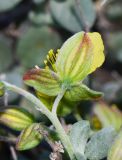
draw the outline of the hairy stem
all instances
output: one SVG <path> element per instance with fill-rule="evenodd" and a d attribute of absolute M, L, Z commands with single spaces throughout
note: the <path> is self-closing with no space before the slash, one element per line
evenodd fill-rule
<path fill-rule="evenodd" d="M 62 142 L 64 146 L 68 153 L 71 160 L 76 160 L 73 150 L 72 145 L 67 134 L 66 133 L 57 117 L 57 115 L 52 112 L 50 112 L 42 102 L 32 94 L 14 85 L 10 84 L 7 82 L 3 81 L 4 84 L 6 89 L 9 90 L 10 90 L 19 94 L 23 96 L 33 103 L 34 104 L 35 104 L 37 109 L 41 111 L 41 112 L 47 116 L 54 126 L 55 127 L 60 139 L 61 139 Z M 59 97 L 56 98 L 59 99 L 55 101 L 55 105 L 54 105 L 55 110 L 56 110 L 59 103 L 64 94 L 63 92 Z"/>
<path fill-rule="evenodd" d="M 60 93 L 59 93 L 54 102 L 52 109 L 52 113 L 56 115 L 57 109 L 60 102 L 65 92 L 65 90 L 64 90 Z"/>

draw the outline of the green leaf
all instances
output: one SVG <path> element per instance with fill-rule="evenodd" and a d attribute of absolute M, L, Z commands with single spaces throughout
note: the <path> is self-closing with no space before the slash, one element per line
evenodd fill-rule
<path fill-rule="evenodd" d="M 86 146 L 85 153 L 86 157 L 90 160 L 99 160 L 104 158 L 107 157 L 108 151 L 111 146 L 112 142 L 114 139 L 116 134 L 115 130 L 111 127 L 107 127 L 109 128 L 105 128 L 101 130 L 94 134 L 93 135 L 89 141 Z"/>
<path fill-rule="evenodd" d="M 88 121 L 82 121 L 84 120 L 80 121 L 76 123 L 73 125 L 69 134 L 70 140 L 73 146 L 74 150 L 74 152 L 78 160 L 86 159 L 84 155 L 85 148 L 87 141 L 90 136 L 90 125 Z"/>
<path fill-rule="evenodd" d="M 0 37 L 0 72 L 4 72 L 7 68 L 8 70 L 8 68 L 12 63 L 12 57 L 11 50 L 10 46 L 7 41 L 9 40 L 2 37 Z"/>
<path fill-rule="evenodd" d="M 70 8 L 68 4 L 68 2 L 64 1 L 66 2 L 56 2 L 55 0 L 51 0 L 50 3 L 50 7 L 52 15 L 56 20 L 59 24 L 68 30 L 70 30 L 72 32 L 76 32 L 82 30 L 81 26 L 79 22 L 77 22 L 77 20 L 73 14 L 71 13 Z"/>
<path fill-rule="evenodd" d="M 15 130 L 20 131 L 25 128 L 31 124 L 35 121 L 34 117 L 28 112 L 25 110 L 21 108 L 9 107 L 0 111 L 0 123 L 2 123 L 11 128 Z"/>
<path fill-rule="evenodd" d="M 75 86 L 73 86 L 68 90 L 66 92 L 64 96 L 65 96 L 65 98 L 71 101 L 78 101 L 85 100 L 96 99 L 100 98 L 103 94 L 101 92 L 97 92 L 88 88 L 88 87 L 82 84 Z"/>
<path fill-rule="evenodd" d="M 26 68 L 31 68 L 35 66 L 35 65 L 44 66 L 44 59 L 45 59 L 48 52 L 51 48 L 53 49 L 57 49 L 60 45 L 61 44 L 61 40 L 57 32 L 52 30 L 48 27 L 32 27 L 28 29 L 26 33 L 23 34 L 20 38 L 18 42 L 17 49 L 17 54 L 20 60 L 22 65 Z"/>
<path fill-rule="evenodd" d="M 40 142 L 42 138 L 42 137 L 38 130 L 37 129 L 39 128 L 40 124 L 36 123 L 33 124 L 29 126 L 23 130 L 18 138 L 18 141 L 16 145 L 17 150 L 27 150 L 37 146 Z"/>
<path fill-rule="evenodd" d="M 102 127 L 107 127 L 111 125 L 112 126 L 118 131 L 120 128 L 122 124 L 122 112 L 117 108 L 118 107 L 114 105 L 110 106 L 105 105 L 107 104 L 101 103 L 100 104 L 96 104 L 94 107 L 94 112 L 96 116 L 97 116 L 99 120 L 102 125 Z"/>
<path fill-rule="evenodd" d="M 38 5 L 39 4 L 44 2 L 46 0 L 34 0 L 34 3 Z"/>
<path fill-rule="evenodd" d="M 90 33 L 82 32 L 78 32 L 65 41 L 65 43 L 64 43 L 59 51 L 56 61 L 56 65 L 57 73 L 61 78 L 65 86 L 66 85 L 70 83 L 73 83 L 74 81 L 78 82 L 83 80 L 86 76 L 94 71 L 99 67 L 101 66 L 104 61 L 105 58 L 104 53 L 104 47 L 102 39 L 100 34 L 96 32 Z"/>
<path fill-rule="evenodd" d="M 121 6 L 121 0 L 117 0 L 119 1 L 110 1 L 108 5 L 106 5 L 105 12 L 106 16 L 110 21 L 115 22 L 119 22 L 120 21 L 122 17 Z"/>
<path fill-rule="evenodd" d="M 55 96 L 59 93 L 60 93 L 61 90 L 58 76 L 55 74 L 56 73 L 52 71 L 47 69 L 33 69 L 29 71 L 24 75 L 24 77 L 23 78 L 25 83 L 30 86 L 34 88 L 37 91 L 43 94 L 45 94 L 49 96 Z"/>
<path fill-rule="evenodd" d="M 56 20 L 59 24 L 68 30 L 72 32 L 77 32 L 83 30 L 85 25 L 87 25 L 87 27 L 91 27 L 92 26 L 94 22 L 96 17 L 94 8 L 91 0 L 79 0 L 78 5 L 77 2 L 75 0 L 69 1 L 60 1 L 60 2 L 53 0 L 51 0 L 50 3 L 50 7 L 52 15 Z M 88 24 L 83 24 L 86 23 Z"/>
<path fill-rule="evenodd" d="M 0 84 L 0 97 L 3 96 L 5 91 L 4 90 L 4 85 L 1 81 Z"/>
<path fill-rule="evenodd" d="M 22 1 L 23 0 L 6 0 L 4 1 L 0 0 L 0 12 L 1 12 L 11 9 L 16 6 L 16 5 Z"/>
<path fill-rule="evenodd" d="M 72 112 L 74 107 L 76 107 L 77 103 L 75 102 L 70 101 L 66 99 L 63 97 L 60 102 L 58 107 L 57 114 L 60 116 L 65 116 L 71 113 Z M 44 103 L 42 104 L 46 104 L 45 105 L 51 112 L 52 108 L 55 98 L 54 96 L 48 96 L 43 94 L 39 92 L 36 92 L 37 97 Z"/>
<path fill-rule="evenodd" d="M 36 25 L 45 25 L 43 24 L 48 25 L 49 25 L 53 23 L 51 16 L 49 13 L 36 13 L 32 11 L 29 13 L 29 18 L 32 23 Z"/>
<path fill-rule="evenodd" d="M 76 14 L 77 20 L 78 18 L 81 24 L 83 29 L 86 27 L 87 29 L 87 27 L 90 28 L 92 27 L 95 21 L 96 17 L 95 7 L 92 0 L 79 0 L 75 1 L 77 0 L 72 0 L 72 8 L 74 8 L 74 13 Z"/>
<path fill-rule="evenodd" d="M 122 160 L 122 127 L 115 139 L 109 151 L 107 160 Z"/>
<path fill-rule="evenodd" d="M 5 79 L 4 80 L 21 88 L 23 87 L 22 75 L 21 74 L 19 70 L 19 68 L 14 68 L 13 70 L 5 73 Z M 18 94 L 11 91 L 7 91 L 8 95 L 8 102 L 10 103 L 16 100 L 18 100 L 16 99 L 20 96 Z"/>

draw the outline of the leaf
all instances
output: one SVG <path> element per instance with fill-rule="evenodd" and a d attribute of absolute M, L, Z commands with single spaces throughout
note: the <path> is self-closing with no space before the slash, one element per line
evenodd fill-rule
<path fill-rule="evenodd" d="M 1 81 L 0 84 L 0 97 L 4 95 L 5 90 L 4 89 L 4 85 Z"/>
<path fill-rule="evenodd" d="M 105 10 L 105 14 L 108 19 L 109 20 L 113 22 L 115 22 L 115 23 L 120 21 L 122 17 L 121 6 L 121 0 L 117 0 L 119 1 L 112 1 L 108 3 L 110 4 L 106 6 Z"/>
<path fill-rule="evenodd" d="M 58 54 L 56 62 L 57 71 L 60 76 L 66 85 L 67 83 L 71 83 L 74 81 L 82 81 L 85 77 L 96 69 L 96 68 L 101 66 L 104 60 L 104 52 L 103 54 L 104 48 L 103 43 L 101 37 L 99 33 L 94 32 L 92 33 L 78 32 L 68 39 L 62 46 Z M 98 58 L 99 56 L 99 60 Z"/>
<path fill-rule="evenodd" d="M 122 160 L 122 149 L 121 151 L 122 147 L 122 127 L 115 139 L 114 142 L 113 142 L 111 147 L 109 151 L 107 160 Z"/>
<path fill-rule="evenodd" d="M 18 42 L 17 49 L 17 54 L 20 60 L 22 65 L 26 68 L 31 68 L 35 66 L 35 65 L 44 66 L 44 59 L 45 59 L 48 52 L 51 48 L 56 49 L 60 46 L 61 42 L 61 40 L 59 36 L 55 30 L 55 32 L 48 27 L 32 27 L 28 29 L 26 33 L 23 34 L 20 38 Z"/>
<path fill-rule="evenodd" d="M 107 157 L 108 151 L 111 146 L 112 142 L 114 139 L 116 134 L 115 130 L 111 127 L 106 127 L 108 128 L 105 128 L 101 130 L 94 134 L 93 135 L 89 141 L 86 146 L 85 153 L 86 157 L 90 160 L 99 160 L 104 158 Z"/>
<path fill-rule="evenodd" d="M 96 17 L 95 11 L 91 0 L 79 0 L 77 3 L 75 0 L 69 1 L 64 1 L 56 2 L 55 0 L 51 0 L 50 3 L 50 8 L 52 15 L 59 24 L 68 30 L 75 33 L 76 32 L 78 32 L 84 29 L 85 24 L 83 23 L 87 22 L 87 26 L 90 27 L 93 25 Z"/>
<path fill-rule="evenodd" d="M 44 2 L 46 0 L 34 0 L 34 3 L 38 5 L 39 4 Z"/>
<path fill-rule="evenodd" d="M 95 21 L 96 17 L 96 14 L 94 5 L 92 0 L 72 0 L 72 9 L 74 6 L 74 12 L 77 18 L 77 20 L 78 18 L 81 24 L 83 29 L 85 28 L 89 28 L 90 29 L 93 25 Z"/>
<path fill-rule="evenodd" d="M 13 70 L 5 73 L 5 79 L 4 80 L 21 88 L 23 87 L 22 75 L 21 75 L 19 70 L 18 69 L 20 68 L 14 68 Z M 8 102 L 10 103 L 16 100 L 19 96 L 18 94 L 11 91 L 7 91 L 8 95 Z"/>
<path fill-rule="evenodd" d="M 116 107 L 118 106 L 113 105 L 110 107 L 103 103 L 99 103 L 101 104 L 96 104 L 94 107 L 94 112 L 98 118 L 103 127 L 107 127 L 111 125 L 112 126 L 118 131 L 120 128 L 122 124 L 122 112 Z"/>
<path fill-rule="evenodd" d="M 58 107 L 57 114 L 60 116 L 65 116 L 71 113 L 74 107 L 76 107 L 77 103 L 76 102 L 72 102 L 70 99 L 70 101 L 66 99 L 64 98 L 66 97 L 63 97 L 60 102 Z M 43 94 L 39 92 L 36 92 L 37 96 L 50 111 L 52 110 L 52 108 L 55 98 L 54 96 L 48 96 Z"/>
<path fill-rule="evenodd" d="M 58 76 L 55 74 L 56 73 L 52 71 L 47 69 L 33 69 L 29 71 L 23 76 L 23 78 L 24 82 L 28 85 L 32 87 L 37 91 L 41 93 L 45 94 L 49 96 L 55 96 L 59 93 L 60 93 L 61 90 Z"/>
<path fill-rule="evenodd" d="M 51 0 L 50 3 L 50 7 L 51 13 L 52 15 L 59 24 L 68 30 L 72 32 L 76 32 L 82 30 L 82 28 L 79 22 L 77 22 L 77 20 L 70 10 L 70 8 L 68 4 L 68 2 L 56 2 L 55 0 Z"/>
<path fill-rule="evenodd" d="M 27 150 L 37 146 L 40 142 L 42 138 L 41 134 L 37 130 L 40 124 L 36 123 L 33 123 L 33 124 L 29 126 L 23 130 L 18 138 L 18 141 L 16 145 L 16 149 L 19 150 Z"/>
<path fill-rule="evenodd" d="M 101 92 L 97 92 L 88 88 L 88 87 L 83 84 L 79 84 L 81 85 L 72 86 L 71 89 L 67 90 L 64 96 L 65 96 L 65 98 L 71 101 L 79 101 L 83 100 L 96 99 L 100 98 L 103 94 Z"/>
<path fill-rule="evenodd" d="M 45 25 L 43 24 L 47 25 L 51 25 L 53 22 L 50 14 L 48 13 L 36 13 L 32 11 L 29 13 L 29 18 L 32 23 L 36 25 Z"/>
<path fill-rule="evenodd" d="M 4 1 L 0 0 L 0 12 L 1 12 L 12 9 L 12 8 L 22 1 L 23 0 L 6 0 Z"/>
<path fill-rule="evenodd" d="M 122 32 L 120 31 L 116 32 L 115 32 L 108 34 L 107 39 L 107 43 L 109 44 L 107 44 L 109 48 L 108 49 L 110 54 L 108 54 L 109 57 L 107 58 L 109 58 L 113 61 L 111 62 L 116 62 L 117 61 L 122 62 L 122 55 L 121 57 L 122 53 L 121 55 L 122 51 Z"/>
<path fill-rule="evenodd" d="M 104 46 L 101 35 L 99 33 L 95 32 L 91 33 L 88 33 L 88 35 L 91 40 L 91 42 L 93 46 L 93 54 L 94 54 L 92 63 L 91 68 L 89 73 L 91 73 L 96 70 L 96 69 L 102 65 L 105 59 L 104 50 Z"/>
<path fill-rule="evenodd" d="M 8 70 L 8 68 L 12 63 L 12 57 L 11 50 L 10 46 L 7 41 L 9 40 L 2 37 L 0 37 L 0 72 L 4 72 L 7 68 Z"/>
<path fill-rule="evenodd" d="M 74 150 L 74 152 L 78 160 L 86 159 L 85 158 L 84 153 L 86 144 L 88 139 L 90 136 L 90 125 L 88 121 L 82 121 L 84 120 L 80 121 L 76 123 L 73 125 L 69 134 L 70 140 L 73 146 Z"/>
<path fill-rule="evenodd" d="M 0 122 L 11 128 L 15 130 L 20 131 L 25 128 L 31 124 L 35 121 L 34 117 L 28 112 L 25 110 L 21 108 L 9 107 L 9 108 L 1 110 L 0 113 Z"/>

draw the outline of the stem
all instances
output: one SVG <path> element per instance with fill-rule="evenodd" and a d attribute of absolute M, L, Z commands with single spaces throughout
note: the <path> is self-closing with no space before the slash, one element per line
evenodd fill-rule
<path fill-rule="evenodd" d="M 54 115 L 50 118 L 52 118 L 52 120 L 50 119 L 55 127 L 60 139 L 61 139 L 61 141 L 68 153 L 71 160 L 76 160 L 76 159 L 73 149 L 72 145 L 68 136 L 62 126 L 56 115 Z"/>
<path fill-rule="evenodd" d="M 0 136 L 0 141 L 2 141 L 10 143 L 16 143 L 16 141 L 17 139 L 13 137 L 8 137 Z"/>
<path fill-rule="evenodd" d="M 48 117 L 50 114 L 50 112 L 41 101 L 32 94 L 23 89 L 20 88 L 7 82 L 3 81 L 3 83 L 4 83 L 7 90 L 10 90 L 19 94 L 23 96 L 34 104 L 35 104 L 38 110 L 39 110 Z"/>
<path fill-rule="evenodd" d="M 64 90 L 60 93 L 59 93 L 54 102 L 52 109 L 52 113 L 56 115 L 58 104 L 59 106 L 59 103 L 63 96 L 65 92 L 65 90 Z"/>
<path fill-rule="evenodd" d="M 52 112 L 49 111 L 46 107 L 40 100 L 30 93 L 14 85 L 8 83 L 4 81 L 3 82 L 6 88 L 7 89 L 17 93 L 23 96 L 36 105 L 36 108 L 41 111 L 41 112 L 47 116 L 54 126 L 55 127 L 60 139 L 61 139 L 61 140 L 63 144 L 63 145 L 67 151 L 71 160 L 76 160 L 73 150 L 72 145 L 67 134 L 66 133 L 57 117 L 57 115 Z M 54 108 L 58 108 L 55 106 L 58 106 L 59 103 L 64 94 L 64 91 L 59 97 L 58 95 L 56 99 L 59 99 L 54 101 L 56 101 L 54 106 L 56 107 Z"/>

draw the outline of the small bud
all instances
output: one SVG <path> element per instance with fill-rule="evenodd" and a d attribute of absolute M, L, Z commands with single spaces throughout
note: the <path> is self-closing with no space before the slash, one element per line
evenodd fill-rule
<path fill-rule="evenodd" d="M 25 110 L 21 108 L 16 108 L 12 107 L 10 108 L 5 109 L 2 111 L 0 111 L 0 122 L 4 124 L 9 127 L 18 131 L 20 131 L 25 128 L 31 124 L 35 121 L 33 116 L 28 112 Z"/>
<path fill-rule="evenodd" d="M 38 145 L 40 142 L 42 138 L 41 134 L 35 129 L 35 128 L 39 127 L 37 126 L 41 124 L 35 123 L 34 123 L 24 129 L 21 133 L 19 137 L 18 136 L 18 141 L 16 145 L 16 149 L 19 150 L 27 150 L 32 148 Z"/>
<path fill-rule="evenodd" d="M 112 145 L 112 146 L 109 151 L 107 160 L 122 160 L 122 127 L 119 133 L 116 137 Z"/>

